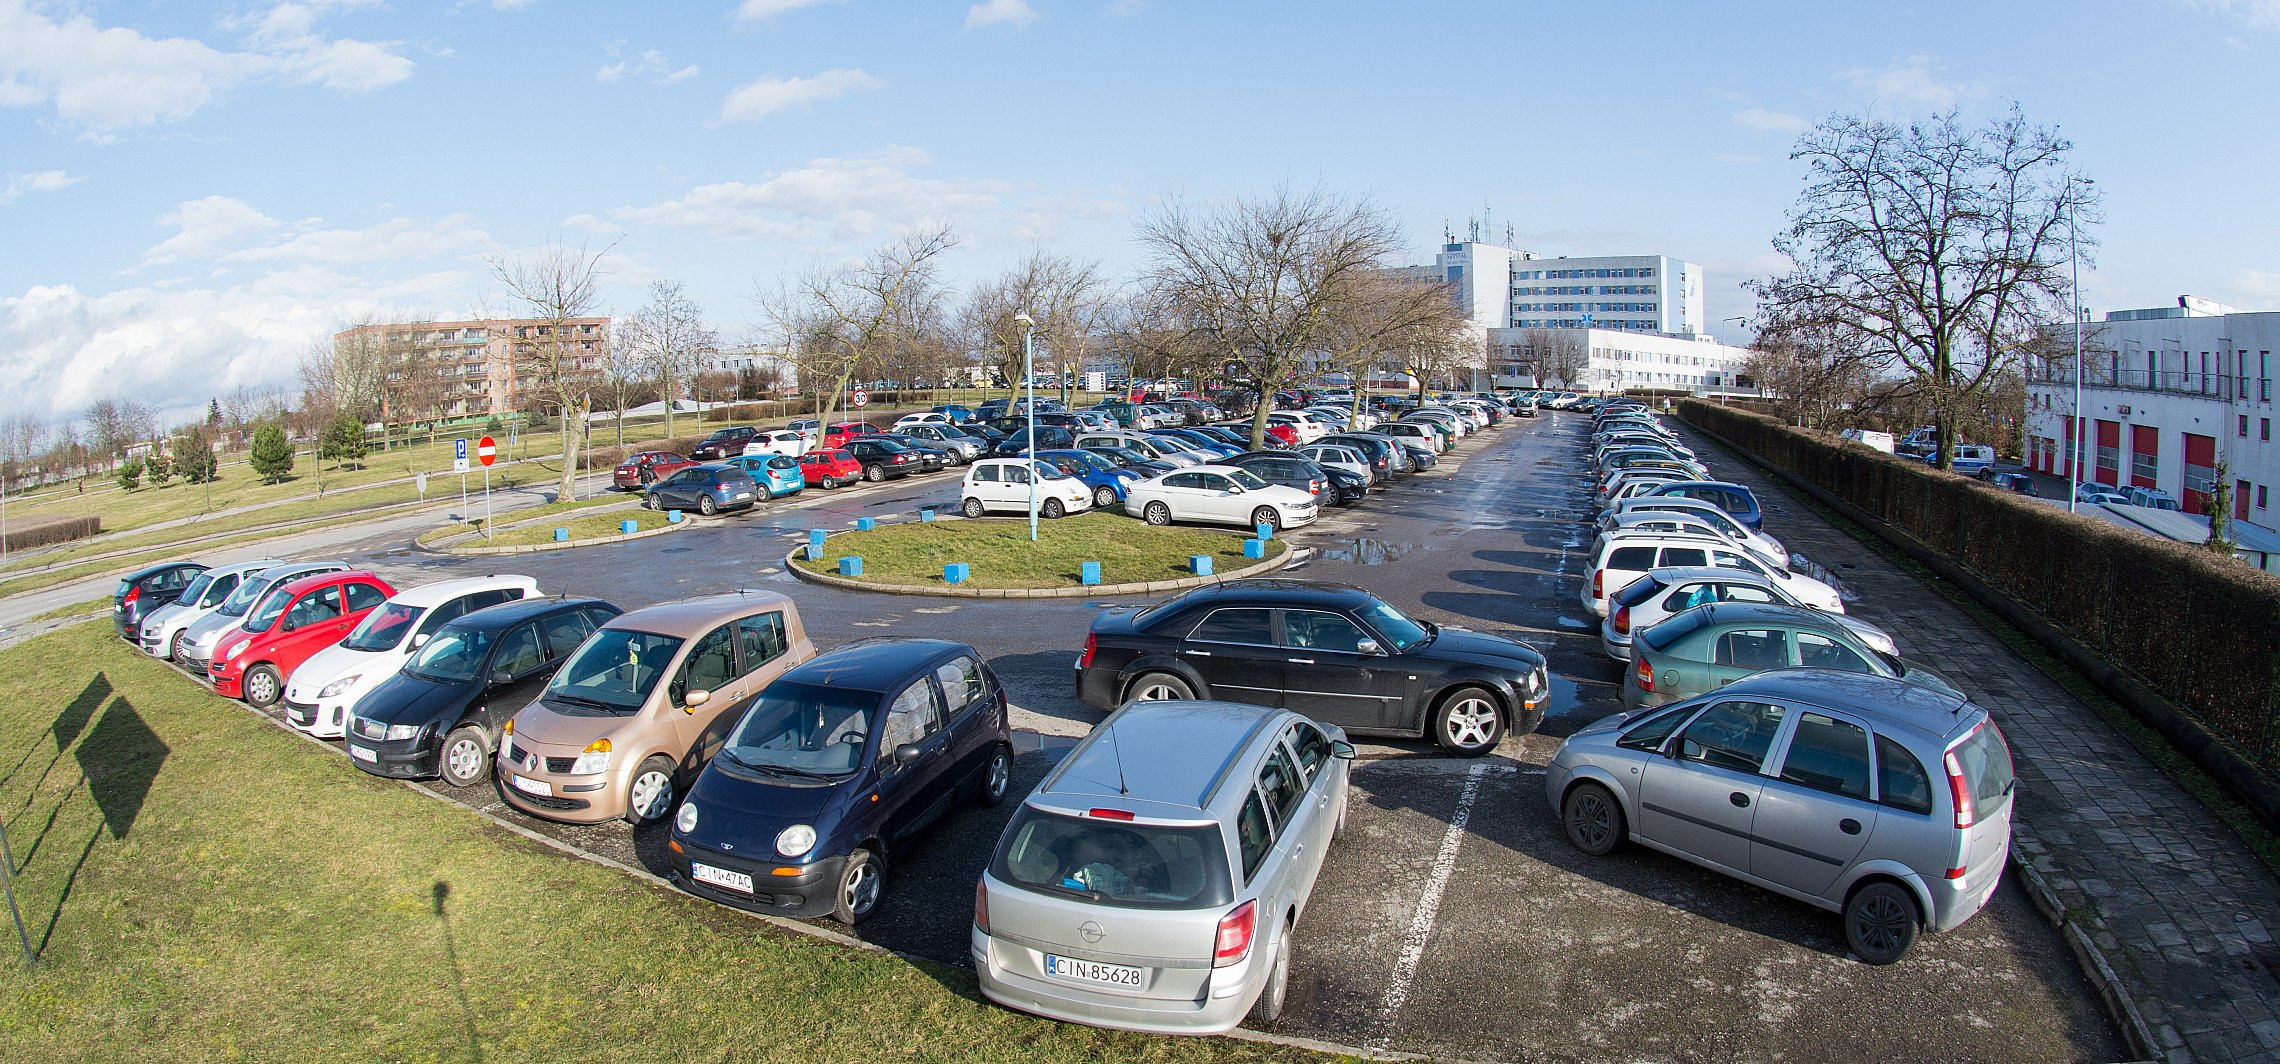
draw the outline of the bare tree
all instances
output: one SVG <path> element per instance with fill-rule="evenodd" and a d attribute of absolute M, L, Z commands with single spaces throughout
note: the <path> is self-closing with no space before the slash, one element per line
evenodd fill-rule
<path fill-rule="evenodd" d="M 538 401 L 552 404 L 559 413 L 562 470 L 558 499 L 575 498 L 576 463 L 571 421 L 574 411 L 584 411 L 607 339 L 598 328 L 591 336 L 575 331 L 577 319 L 596 316 L 600 308 L 597 281 L 600 262 L 614 244 L 597 252 L 555 244 L 519 256 L 494 256 L 487 265 L 536 325 L 518 327 L 512 345 L 518 392 L 527 387 Z"/>
<path fill-rule="evenodd" d="M 1950 467 L 1957 418 L 1991 382 L 2016 365 L 2038 329 L 2064 316 L 2069 227 L 2094 220 L 2095 193 L 2065 161 L 2072 145 L 2053 129 L 2033 125 L 2015 108 L 1983 129 L 1966 129 L 1953 112 L 1909 125 L 1834 115 L 1803 135 L 1790 157 L 1808 162 L 1807 183 L 1773 247 L 1789 259 L 1788 273 L 1751 283 L 1769 313 L 1789 322 L 1818 324 L 1855 333 L 1884 364 L 1913 376 L 1932 406 L 1940 468 Z"/>
<path fill-rule="evenodd" d="M 718 334 L 705 322 L 702 308 L 688 296 L 680 282 L 661 279 L 650 285 L 648 302 L 628 318 L 620 332 L 619 342 L 629 348 L 628 357 L 647 364 L 658 380 L 666 404 L 666 436 L 673 436 L 674 401 L 681 395 L 681 385 L 701 370 L 703 358 L 719 348 Z"/>
<path fill-rule="evenodd" d="M 1402 279 L 1390 273 L 1372 272 L 1357 277 L 1350 297 L 1335 308 L 1324 334 L 1322 360 L 1325 369 L 1349 374 L 1353 382 L 1352 410 L 1361 411 L 1369 373 L 1382 366 L 1399 365 L 1415 369 L 1427 361 L 1436 367 L 1473 348 L 1466 343 L 1469 333 L 1467 319 L 1446 286 Z"/>
<path fill-rule="evenodd" d="M 1802 427 L 1831 430 L 1849 427 L 1841 422 L 1855 422 L 1877 392 L 1879 355 L 1856 330 L 1834 327 L 1822 322 L 1797 322 L 1776 318 L 1763 325 L 1744 365 L 1744 372 L 1787 407 L 1785 419 Z"/>
<path fill-rule="evenodd" d="M 915 231 L 871 252 L 861 262 L 837 268 L 816 266 L 795 281 L 757 292 L 753 298 L 797 367 L 802 385 L 816 392 L 819 415 L 827 422 L 837 413 L 840 394 L 864 366 L 880 364 L 897 345 L 914 342 L 930 324 L 939 320 L 937 259 L 957 243 L 947 225 Z"/>
<path fill-rule="evenodd" d="M 1403 247 L 1389 216 L 1365 202 L 1343 200 L 1318 190 L 1298 195 L 1285 186 L 1258 200 L 1238 200 L 1200 214 L 1173 200 L 1148 213 L 1139 223 L 1139 240 L 1149 254 L 1148 283 L 1178 316 L 1190 322 L 1229 375 L 1242 379 L 1256 399 L 1251 434 L 1252 446 L 1263 446 L 1275 389 L 1292 380 L 1325 344 L 1333 318 L 1379 261 Z"/>
<path fill-rule="evenodd" d="M 1022 386 L 1024 330 L 1013 319 L 1026 312 L 1035 324 L 1036 361 L 1066 378 L 1069 365 L 1082 365 L 1085 350 L 1095 341 L 1103 318 L 1103 281 L 1099 264 L 1037 251 L 997 277 L 973 287 L 957 316 L 957 331 L 1017 393 Z"/>
<path fill-rule="evenodd" d="M 1143 287 L 1104 303 L 1101 324 L 1104 344 L 1126 369 L 1127 381 L 1186 375 L 1214 365 L 1214 354 L 1205 338 L 1155 289 Z"/>
<path fill-rule="evenodd" d="M 1586 334 L 1581 330 L 1529 327 L 1520 331 L 1519 347 L 1521 360 L 1533 368 L 1540 387 L 1567 388 L 1581 383 L 1588 369 L 1589 360 Z"/>

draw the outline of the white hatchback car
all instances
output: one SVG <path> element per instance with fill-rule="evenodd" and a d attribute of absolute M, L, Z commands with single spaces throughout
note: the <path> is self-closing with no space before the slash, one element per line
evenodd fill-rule
<path fill-rule="evenodd" d="M 526 576 L 508 575 L 448 580 L 401 591 L 370 611 L 342 642 L 319 651 L 294 670 L 286 685 L 283 706 L 287 722 L 294 728 L 324 739 L 344 736 L 347 722 L 360 698 L 400 671 L 405 662 L 445 623 L 481 608 L 539 595 L 535 580 Z"/>
<path fill-rule="evenodd" d="M 1092 490 L 1080 480 L 1047 463 L 1015 458 L 976 461 L 968 468 L 961 485 L 961 511 L 967 518 L 979 518 L 991 511 L 1015 511 L 1027 514 L 1034 477 L 1039 516 L 1055 518 L 1092 508 Z"/>
<path fill-rule="evenodd" d="M 1580 604 L 1595 617 L 1608 617 L 1610 597 L 1639 577 L 1657 568 L 1725 567 L 1755 574 L 1776 582 L 1791 599 L 1809 608 L 1831 613 L 1844 613 L 1841 594 L 1834 588 L 1812 577 L 1783 571 L 1755 553 L 1721 537 L 1665 533 L 1623 533 L 1605 539 L 1593 555 L 1588 576 L 1579 593 Z"/>
<path fill-rule="evenodd" d="M 1167 525 L 1176 520 L 1235 525 L 1249 527 L 1264 524 L 1278 530 L 1312 523 L 1318 515 L 1318 502 L 1311 493 L 1294 488 L 1269 484 L 1242 468 L 1220 465 L 1204 465 L 1167 473 L 1128 486 L 1125 510 L 1153 525 Z"/>
<path fill-rule="evenodd" d="M 791 429 L 758 430 L 746 443 L 741 452 L 744 456 L 778 455 L 795 458 L 805 454 L 812 444 L 814 437 Z"/>

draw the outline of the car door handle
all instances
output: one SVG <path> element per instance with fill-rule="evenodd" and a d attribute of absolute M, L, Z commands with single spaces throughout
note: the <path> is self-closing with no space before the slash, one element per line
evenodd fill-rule
<path fill-rule="evenodd" d="M 1729 803 L 1736 807 L 1745 808 L 1750 805 L 1750 799 L 1748 795 L 1742 792 L 1732 792 L 1729 796 Z"/>
<path fill-rule="evenodd" d="M 1315 659 L 1307 658 L 1286 658 L 1286 662 L 1291 663 L 1311 664 L 1315 663 Z"/>
<path fill-rule="evenodd" d="M 1212 656 L 1211 652 L 1198 650 L 1186 650 L 1181 653 L 1196 656 L 1202 656 L 1207 657 Z"/>
<path fill-rule="evenodd" d="M 1849 835 L 1858 835 L 1862 830 L 1862 824 L 1857 820 L 1850 818 L 1840 820 L 1839 827 L 1842 832 Z"/>

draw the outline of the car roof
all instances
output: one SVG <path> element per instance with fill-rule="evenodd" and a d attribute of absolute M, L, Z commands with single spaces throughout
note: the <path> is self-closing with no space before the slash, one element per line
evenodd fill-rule
<path fill-rule="evenodd" d="M 485 631 L 498 631 L 529 619 L 592 606 L 610 606 L 604 600 L 587 597 L 534 597 L 510 601 L 470 612 L 450 622 L 449 627 Z"/>
<path fill-rule="evenodd" d="M 731 617 L 761 612 L 771 608 L 792 609 L 792 600 L 780 593 L 757 590 L 744 590 L 654 605 L 622 614 L 604 627 L 628 629 L 688 639 L 701 636 Z"/>
<path fill-rule="evenodd" d="M 151 565 L 135 571 L 121 579 L 129 581 L 138 581 L 153 575 L 171 570 L 189 567 L 195 567 L 202 571 L 210 568 L 202 563 L 186 560 L 175 560 Z"/>
<path fill-rule="evenodd" d="M 1770 578 L 1750 571 L 1724 567 L 1705 567 L 1683 566 L 1679 567 L 1662 567 L 1648 571 L 1647 575 L 1666 585 L 1695 581 L 1741 582 L 1766 587 L 1776 586 Z"/>
<path fill-rule="evenodd" d="M 1811 627 L 1827 631 L 1843 630 L 1849 633 L 1850 629 L 1826 614 L 1807 608 L 1782 604 L 1739 602 L 1717 602 L 1698 607 L 1705 612 L 1705 625 L 1774 624 Z"/>
<path fill-rule="evenodd" d="M 1852 713 L 1873 721 L 1883 731 L 1891 723 L 1903 724 L 1936 742 L 1976 723 L 1983 714 L 1967 697 L 1898 679 L 1832 669 L 1794 668 L 1756 673 L 1718 690 L 1720 696 L 1754 695 L 1771 699 L 1794 700 Z"/>
<path fill-rule="evenodd" d="M 462 578 L 430 583 L 399 591 L 388 600 L 392 603 L 423 608 L 437 607 L 462 596 L 485 591 L 519 588 L 525 591 L 526 597 L 537 594 L 537 583 L 531 576 L 511 575 Z"/>
<path fill-rule="evenodd" d="M 296 577 L 277 585 L 285 588 L 288 594 L 297 595 L 305 591 L 325 584 L 359 578 L 364 578 L 377 583 L 383 583 L 374 571 L 367 569 L 352 569 L 308 574 Z"/>
<path fill-rule="evenodd" d="M 1718 488 L 1742 492 L 1755 499 L 1755 494 L 1749 487 L 1737 483 L 1708 480 L 1686 480 L 1671 482 L 1662 486 L 1663 488 L 1676 487 L 1685 487 L 1690 488 L 1699 487 Z"/>
<path fill-rule="evenodd" d="M 980 654 L 964 643 L 930 638 L 875 638 L 842 645 L 798 665 L 780 677 L 785 682 L 880 693 L 894 691 L 930 671 L 934 662 L 960 652 L 980 660 Z"/>
<path fill-rule="evenodd" d="M 257 573 L 264 570 L 278 567 L 287 563 L 274 559 L 232 563 L 215 566 L 206 570 L 207 574 L 215 577 L 240 576 Z"/>
<path fill-rule="evenodd" d="M 1199 588 L 1176 600 L 1184 607 L 1191 604 L 1236 605 L 1257 604 L 1335 606 L 1359 608 L 1374 600 L 1374 596 L 1364 589 L 1351 585 L 1280 578 L 1246 580 L 1229 580 Z"/>
<path fill-rule="evenodd" d="M 1223 788 L 1222 784 L 1231 771 L 1241 766 L 1257 739 L 1288 714 L 1282 710 L 1241 703 L 1199 700 L 1131 701 L 1096 727 L 1031 794 L 1028 802 L 1051 807 L 1085 807 L 1102 798 L 1122 804 L 1152 803 L 1194 816 L 1221 802 L 1239 803 L 1249 788 Z"/>

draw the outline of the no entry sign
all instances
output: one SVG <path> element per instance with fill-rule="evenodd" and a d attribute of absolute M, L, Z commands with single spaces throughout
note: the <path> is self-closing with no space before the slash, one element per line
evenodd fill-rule
<path fill-rule="evenodd" d="M 488 467 L 494 464 L 496 453 L 495 439 L 487 435 L 479 439 L 476 452 L 477 458 L 481 465 Z"/>

